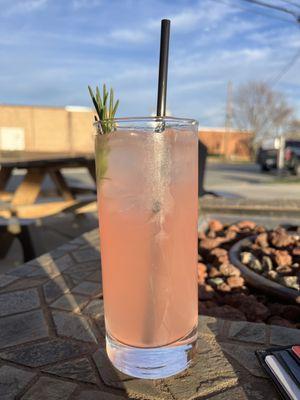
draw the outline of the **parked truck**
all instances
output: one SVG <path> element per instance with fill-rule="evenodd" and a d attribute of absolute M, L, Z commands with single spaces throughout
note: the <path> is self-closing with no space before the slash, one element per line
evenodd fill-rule
<path fill-rule="evenodd" d="M 256 161 L 260 166 L 262 171 L 269 171 L 278 167 L 279 140 L 274 139 L 263 142 L 257 153 Z M 284 146 L 284 167 L 288 170 L 293 174 L 300 176 L 300 140 L 294 140 L 286 139 Z"/>

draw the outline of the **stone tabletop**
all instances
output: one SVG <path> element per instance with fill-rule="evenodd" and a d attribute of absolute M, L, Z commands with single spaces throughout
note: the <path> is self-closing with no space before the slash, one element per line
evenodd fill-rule
<path fill-rule="evenodd" d="M 113 368 L 108 360 L 104 349 L 105 339 L 100 263 L 97 230 L 82 236 L 55 250 L 8 272 L 0 277 L 0 400 L 20 399 L 25 400 L 91 400 L 152 399 L 175 400 L 202 399 L 225 400 L 234 398 L 235 400 L 250 399 L 278 399 L 277 395 L 258 364 L 253 351 L 273 345 L 282 345 L 300 342 L 300 331 L 286 328 L 244 322 L 234 322 L 202 316 L 199 317 L 199 337 L 198 350 L 193 366 L 187 371 L 170 379 L 150 381 L 132 378 L 118 372 Z"/>

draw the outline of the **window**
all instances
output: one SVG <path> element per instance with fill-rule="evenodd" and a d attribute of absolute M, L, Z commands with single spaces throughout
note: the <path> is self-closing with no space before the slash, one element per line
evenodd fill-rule
<path fill-rule="evenodd" d="M 25 135 L 24 128 L 16 127 L 0 127 L 0 150 L 24 150 L 25 148 Z"/>

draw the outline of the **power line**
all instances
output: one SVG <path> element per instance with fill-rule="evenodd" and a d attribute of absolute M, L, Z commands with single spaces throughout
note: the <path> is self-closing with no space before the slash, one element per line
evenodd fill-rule
<path fill-rule="evenodd" d="M 266 82 L 273 87 L 282 79 L 282 78 L 292 67 L 297 61 L 300 57 L 300 49 L 297 50 L 297 51 L 287 64 L 284 67 L 276 76 L 272 81 Z M 263 128 L 267 130 L 268 126 L 267 127 L 268 119 L 269 118 L 265 118 L 262 124 Z"/>
<path fill-rule="evenodd" d="M 299 49 L 288 62 L 284 67 L 273 79 L 268 82 L 271 86 L 275 86 L 289 70 L 290 70 L 300 57 L 300 49 Z M 283 21 L 293 22 L 294 24 L 294 21 L 283 18 L 276 17 L 269 14 L 262 13 L 258 13 L 272 18 L 274 18 L 279 19 Z M 246 8 L 235 5 L 237 4 L 232 4 L 233 7 L 236 7 L 241 8 L 248 11 L 257 13 L 256 11 Z M 252 3 L 263 3 L 257 0 L 243 0 Z M 229 5 L 229 3 L 225 0 L 212 0 L 215 1 L 220 2 Z M 272 8 L 274 7 L 269 7 Z"/>
<path fill-rule="evenodd" d="M 289 61 L 280 72 L 276 75 L 274 79 L 273 79 L 268 82 L 271 86 L 275 86 L 283 77 L 294 65 L 298 60 L 300 57 L 300 49 L 298 49 L 291 59 Z"/>
<path fill-rule="evenodd" d="M 300 23 L 300 13 L 297 13 L 287 8 L 275 5 L 258 0 L 244 0 L 242 1 L 257 5 L 277 11 L 286 13 L 295 17 L 298 23 Z M 289 61 L 279 73 L 268 83 L 272 86 L 275 86 L 292 67 L 293 67 L 300 57 L 300 48 L 297 51 Z M 300 8 L 300 5 L 294 3 L 288 0 L 280 0 L 285 2 Z M 264 15 L 270 17 L 280 19 L 286 21 L 293 22 L 289 20 L 276 17 L 269 14 Z M 263 123 L 264 127 L 267 122 L 267 118 Z M 225 2 L 221 0 L 222 4 Z M 248 8 L 247 11 L 251 11 Z M 231 6 L 236 6 L 235 4 Z M 227 4 L 229 3 L 224 3 Z"/>
<path fill-rule="evenodd" d="M 254 4 L 271 9 L 282 12 L 292 15 L 297 18 L 298 21 L 299 15 L 297 13 L 284 7 L 275 5 L 258 0 L 242 0 L 249 3 Z"/>
<path fill-rule="evenodd" d="M 288 61 L 282 69 L 275 77 L 275 78 L 270 81 L 269 80 L 269 84 L 272 86 L 275 86 L 283 77 L 294 65 L 298 60 L 300 57 L 300 49 L 297 49 L 297 50 L 290 60 Z M 298 26 L 299 28 L 299 25 Z"/>
<path fill-rule="evenodd" d="M 274 87 L 283 77 L 293 66 L 297 61 L 300 57 L 300 49 L 297 50 L 297 51 L 289 61 L 280 72 L 276 75 L 274 79 L 273 79 L 266 83 L 268 84 L 272 87 Z M 268 123 L 270 124 L 269 120 L 268 122 L 268 117 L 267 117 L 263 120 L 262 125 L 263 129 L 267 130 L 268 128 Z"/>
<path fill-rule="evenodd" d="M 276 15 L 273 15 L 256 10 L 248 8 L 249 7 L 243 7 L 242 5 L 234 3 L 235 4 L 230 3 L 225 0 L 210 0 L 216 2 L 225 4 L 235 8 L 240 9 L 247 12 L 254 14 L 264 16 L 273 19 L 279 20 L 284 22 L 295 23 L 295 21 L 285 18 L 280 17 Z"/>
<path fill-rule="evenodd" d="M 298 3 L 293 2 L 295 1 L 287 0 L 281 0 L 281 1 L 289 4 L 296 7 L 300 8 L 300 4 Z"/>

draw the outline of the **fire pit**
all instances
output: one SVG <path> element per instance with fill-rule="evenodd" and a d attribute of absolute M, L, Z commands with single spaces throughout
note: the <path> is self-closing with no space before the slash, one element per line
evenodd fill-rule
<path fill-rule="evenodd" d="M 262 233 L 259 235 L 243 239 L 232 246 L 229 253 L 231 262 L 240 270 L 246 282 L 250 285 L 269 294 L 280 297 L 280 298 L 300 304 L 300 287 L 299 283 L 300 269 L 300 265 L 298 262 L 300 254 L 300 248 L 297 243 L 300 243 L 300 238 L 298 234 L 288 234 L 286 230 L 282 228 L 268 233 Z"/>
<path fill-rule="evenodd" d="M 283 228 L 267 231 L 265 227 L 258 225 L 252 221 L 242 221 L 235 224 L 223 224 L 217 220 L 211 220 L 206 229 L 199 232 L 199 252 L 198 267 L 199 301 L 200 313 L 207 315 L 235 320 L 246 320 L 256 322 L 261 322 L 300 329 L 300 306 L 297 302 L 300 295 L 299 291 L 294 288 L 285 286 L 281 283 L 295 280 L 295 278 L 285 280 L 290 276 L 297 276 L 299 281 L 299 272 L 297 266 L 297 227 L 293 227 L 291 231 L 283 230 Z M 251 253 L 242 255 L 244 262 L 247 255 L 254 262 L 269 262 L 263 256 L 262 247 L 266 252 L 271 251 L 272 269 L 269 264 L 269 270 L 273 270 L 277 275 L 276 280 L 269 279 L 265 276 L 267 272 L 264 264 L 262 274 L 243 264 L 240 259 L 240 253 Z M 293 234 L 295 236 L 292 250 L 290 241 Z M 269 290 L 275 286 L 282 290 Z M 267 239 L 268 243 L 263 244 L 263 239 Z"/>

